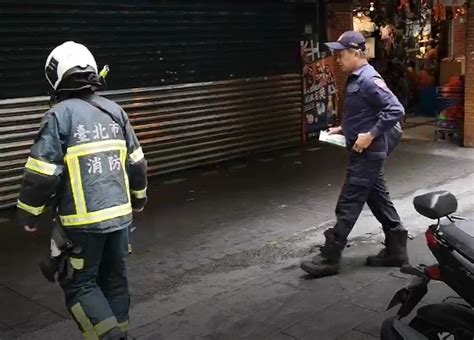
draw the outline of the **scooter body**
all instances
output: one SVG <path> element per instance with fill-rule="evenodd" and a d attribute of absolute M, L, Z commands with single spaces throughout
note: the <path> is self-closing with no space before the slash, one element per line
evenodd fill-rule
<path fill-rule="evenodd" d="M 437 219 L 437 223 L 430 226 L 425 234 L 428 247 L 439 262 L 430 266 L 422 265 L 415 267 L 408 266 L 401 268 L 401 272 L 413 276 L 411 282 L 405 287 L 396 292 L 388 306 L 388 310 L 400 305 L 397 315 L 384 321 L 381 334 L 381 339 L 437 339 L 436 334 L 450 332 L 458 332 L 456 339 L 473 339 L 474 333 L 474 262 L 474 221 L 451 215 L 457 210 L 457 200 L 453 195 L 447 192 L 436 192 L 416 197 L 414 201 L 415 209 L 424 216 L 433 219 Z M 418 309 L 416 317 L 408 324 L 401 321 L 415 309 L 428 291 L 428 285 L 431 280 L 442 281 L 450 287 L 465 301 L 461 304 L 451 303 L 443 303 L 426 306 Z M 444 217 L 445 221 L 441 222 Z"/>

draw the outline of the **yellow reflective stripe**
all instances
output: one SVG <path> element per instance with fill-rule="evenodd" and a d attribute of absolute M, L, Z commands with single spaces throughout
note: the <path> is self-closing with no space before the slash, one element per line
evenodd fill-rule
<path fill-rule="evenodd" d="M 134 196 L 135 198 L 140 199 L 146 198 L 147 196 L 146 194 L 147 188 L 146 188 L 142 190 L 133 191 L 133 189 L 131 192 Z"/>
<path fill-rule="evenodd" d="M 67 163 L 75 207 L 75 215 L 60 216 L 61 221 L 64 226 L 77 226 L 96 223 L 122 216 L 131 213 L 130 196 L 128 178 L 126 172 L 126 159 L 127 153 L 126 142 L 123 140 L 106 140 L 102 141 L 89 143 L 73 146 L 67 149 L 65 159 Z M 85 199 L 80 166 L 79 157 L 107 151 L 119 151 L 122 165 L 128 198 L 127 204 L 120 206 L 104 209 L 99 211 L 87 212 L 87 208 Z"/>
<path fill-rule="evenodd" d="M 73 315 L 76 320 L 80 325 L 83 331 L 84 336 L 88 340 L 90 339 L 97 340 L 99 339 L 90 320 L 86 315 L 80 303 L 78 303 L 73 306 L 72 305 L 71 311 Z"/>
<path fill-rule="evenodd" d="M 54 164 L 48 163 L 40 160 L 29 157 L 25 166 L 27 168 L 36 172 L 46 175 L 54 175 L 55 172 L 57 168 L 58 167 Z"/>
<path fill-rule="evenodd" d="M 103 140 L 105 141 L 100 141 L 73 146 L 68 148 L 66 154 L 65 159 L 68 165 L 68 169 L 71 182 L 71 187 L 75 206 L 76 216 L 81 216 L 87 214 L 87 209 L 82 181 L 80 164 L 79 161 L 79 157 L 92 154 L 109 151 L 120 151 L 120 153 L 126 155 L 126 142 L 123 140 Z M 123 160 L 123 169 L 125 169 L 125 163 Z"/>
<path fill-rule="evenodd" d="M 38 207 L 36 207 L 32 206 L 20 201 L 21 200 L 17 200 L 17 207 L 28 212 L 33 215 L 37 216 L 42 214 L 43 213 L 45 209 L 45 205 Z"/>
<path fill-rule="evenodd" d="M 84 259 L 78 258 L 76 258 L 70 257 L 70 262 L 73 268 L 73 269 L 78 270 L 82 270 L 84 267 Z"/>
<path fill-rule="evenodd" d="M 96 340 L 100 338 L 95 334 L 90 333 L 90 334 L 84 332 L 83 335 L 85 340 Z"/>
<path fill-rule="evenodd" d="M 70 215 L 66 216 L 60 216 L 60 219 L 63 226 L 77 226 L 89 224 L 98 223 L 108 220 L 127 215 L 133 212 L 130 203 L 128 203 L 123 205 L 83 214 Z"/>
<path fill-rule="evenodd" d="M 110 317 L 100 322 L 94 326 L 95 331 L 99 337 L 103 335 L 108 332 L 114 328 L 119 327 L 119 325 L 115 317 Z"/>
<path fill-rule="evenodd" d="M 122 332 L 128 332 L 129 328 L 129 322 L 127 319 L 127 321 L 120 323 L 119 324 L 120 329 L 121 327 Z"/>
<path fill-rule="evenodd" d="M 124 178 L 126 189 L 128 199 L 128 203 L 132 202 L 131 201 L 129 183 L 129 179 L 126 168 L 127 152 L 127 151 L 128 150 L 124 149 L 120 151 L 120 158 L 122 163 L 122 167 L 124 176 Z"/>
<path fill-rule="evenodd" d="M 131 159 L 132 163 L 136 163 L 138 162 L 144 158 L 144 154 L 142 149 L 140 146 L 139 148 L 129 155 L 130 159 Z"/>
<path fill-rule="evenodd" d="M 77 158 L 68 158 L 67 162 L 72 191 L 76 214 L 82 214 L 87 213 L 87 209 L 86 204 L 85 197 L 82 184 L 82 180 L 79 159 Z"/>
<path fill-rule="evenodd" d="M 67 150 L 65 158 L 67 159 L 71 158 L 80 157 L 86 155 L 103 152 L 116 150 L 120 150 L 126 147 L 126 142 L 123 140 L 105 140 L 102 141 L 87 143 L 70 147 Z"/>
<path fill-rule="evenodd" d="M 107 76 L 110 70 L 109 66 L 107 65 L 106 64 L 100 72 L 99 75 L 103 78 L 105 79 Z"/>

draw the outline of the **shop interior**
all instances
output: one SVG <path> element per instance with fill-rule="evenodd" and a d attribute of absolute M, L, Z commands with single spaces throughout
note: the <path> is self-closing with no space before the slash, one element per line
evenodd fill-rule
<path fill-rule="evenodd" d="M 354 4 L 353 15 L 354 29 L 363 33 L 367 40 L 368 54 L 371 63 L 379 71 L 405 108 L 407 113 L 403 123 L 405 131 L 405 138 L 421 140 L 461 143 L 462 139 L 464 108 L 464 82 L 465 62 L 464 49 L 458 44 L 464 44 L 464 40 L 460 41 L 458 32 L 462 32 L 467 17 L 467 4 L 462 1 L 392 0 L 382 1 L 359 1 Z"/>

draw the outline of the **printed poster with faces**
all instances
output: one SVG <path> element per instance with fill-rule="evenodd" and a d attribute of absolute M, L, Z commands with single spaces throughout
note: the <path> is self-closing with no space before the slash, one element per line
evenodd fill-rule
<path fill-rule="evenodd" d="M 304 99 L 303 122 L 303 134 L 306 138 L 311 137 L 315 137 L 319 131 L 327 128 L 337 115 L 337 111 L 338 98 L 336 84 L 334 74 L 335 61 L 333 55 L 304 65 L 303 72 L 303 95 Z"/>

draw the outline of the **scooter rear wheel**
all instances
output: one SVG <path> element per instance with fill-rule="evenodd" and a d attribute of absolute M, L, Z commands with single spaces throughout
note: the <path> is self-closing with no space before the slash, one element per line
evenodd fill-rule
<path fill-rule="evenodd" d="M 474 339 L 474 333 L 471 329 L 466 329 L 462 322 L 457 322 L 454 320 L 446 320 L 445 315 L 440 315 L 440 320 L 433 320 L 427 321 L 416 316 L 409 324 L 411 327 L 427 337 L 430 340 L 450 339 L 451 340 L 470 340 Z"/>

